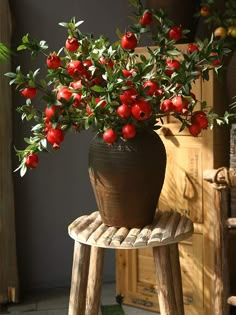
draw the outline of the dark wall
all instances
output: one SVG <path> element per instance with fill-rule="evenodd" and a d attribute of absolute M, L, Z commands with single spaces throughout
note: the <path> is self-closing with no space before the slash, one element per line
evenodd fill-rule
<path fill-rule="evenodd" d="M 23 289 L 69 286 L 70 282 L 73 248 L 73 242 L 67 234 L 67 227 L 77 216 L 94 211 L 96 207 L 87 172 L 87 153 L 90 140 L 93 135 L 89 132 L 85 132 L 79 135 L 69 134 L 62 145 L 60 150 L 51 154 L 40 155 L 40 163 L 37 169 L 29 172 L 21 179 L 19 173 L 14 173 L 17 235 L 17 247 L 20 282 Z M 17 47 L 23 34 L 29 33 L 32 37 L 48 41 L 52 50 L 56 50 L 64 44 L 66 36 L 66 30 L 57 24 L 62 21 L 68 21 L 74 16 L 79 20 L 86 21 L 80 28 L 86 32 L 92 32 L 96 35 L 102 33 L 108 36 L 112 40 L 117 38 L 115 32 L 116 26 L 125 31 L 125 26 L 131 21 L 126 17 L 129 15 L 128 0 L 115 1 L 107 0 L 94 1 L 64 0 L 57 1 L 39 0 L 10 0 L 13 19 L 13 46 Z M 23 99 L 14 91 L 13 96 L 14 144 L 18 149 L 23 146 L 23 137 L 28 136 L 26 127 L 22 125 L 19 115 L 15 115 L 15 108 L 23 104 Z M 113 251 L 107 251 L 104 272 L 104 281 L 110 281 L 115 279 L 115 264 Z M 22 65 L 22 70 L 27 70 L 30 64 L 25 54 L 13 57 L 13 68 L 20 64 Z M 14 168 L 18 165 L 14 157 Z"/>

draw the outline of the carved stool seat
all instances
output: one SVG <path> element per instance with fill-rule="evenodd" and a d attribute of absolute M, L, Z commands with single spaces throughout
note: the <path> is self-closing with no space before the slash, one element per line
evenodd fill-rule
<path fill-rule="evenodd" d="M 68 227 L 69 235 L 75 240 L 69 308 L 69 315 L 97 315 L 99 311 L 101 289 L 102 285 L 102 277 L 104 253 L 105 248 L 118 249 L 135 249 L 152 247 L 158 286 L 158 295 L 161 315 L 184 315 L 181 274 L 179 260 L 178 242 L 190 237 L 193 232 L 193 222 L 185 216 L 173 211 L 163 211 L 158 210 L 153 223 L 143 228 L 130 228 L 123 227 L 119 228 L 106 226 L 103 222 L 98 212 L 82 216 L 77 219 Z"/>

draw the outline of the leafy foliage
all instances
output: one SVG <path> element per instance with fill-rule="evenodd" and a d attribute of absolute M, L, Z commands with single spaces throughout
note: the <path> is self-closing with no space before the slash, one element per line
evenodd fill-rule
<path fill-rule="evenodd" d="M 207 24 L 210 31 L 214 33 L 216 39 L 224 39 L 224 45 L 232 50 L 236 50 L 236 4 L 235 0 L 226 0 L 223 4 L 219 5 L 219 3 L 215 0 L 202 0 L 200 4 L 200 8 L 196 15 L 198 16 L 203 15 L 205 23 Z"/>
<path fill-rule="evenodd" d="M 221 117 L 208 108 L 204 100 L 197 100 L 191 89 L 192 84 L 201 77 L 204 81 L 209 78 L 209 71 L 217 72 L 222 66 L 222 58 L 227 52 L 221 41 L 215 42 L 213 36 L 210 40 L 200 41 L 189 46 L 188 51 L 181 51 L 176 44 L 187 32 L 169 20 L 165 13 L 161 10 L 148 10 L 144 8 L 140 0 L 130 0 L 136 12 L 133 17 L 134 23 L 128 27 L 125 35 L 118 31 L 121 39 L 113 43 L 103 36 L 96 38 L 91 34 L 82 33 L 79 28 L 83 21 L 77 21 L 74 17 L 68 22 L 59 23 L 67 32 L 65 43 L 58 53 L 53 52 L 44 40 L 38 41 L 30 38 L 28 34 L 23 37 L 17 51 L 30 51 L 33 59 L 42 53 L 45 57 L 46 75 L 42 75 L 41 69 L 30 70 L 26 75 L 18 65 L 16 71 L 5 74 L 10 78 L 10 84 L 15 86 L 25 98 L 25 103 L 17 109 L 21 116 L 22 120 L 33 121 L 32 136 L 25 138 L 26 146 L 25 150 L 16 150 L 20 162 L 19 169 L 22 177 L 29 168 L 37 167 L 39 153 L 48 151 L 51 147 L 58 149 L 67 131 L 73 130 L 79 132 L 92 128 L 102 134 L 105 142 L 112 145 L 119 136 L 128 140 L 144 129 L 155 130 L 160 127 L 165 117 L 171 116 L 180 121 L 180 132 L 187 127 L 193 136 L 197 135 L 215 121 L 221 124 L 230 122 L 231 113 L 227 112 Z M 154 47 L 147 47 L 145 52 L 140 53 L 136 48 L 140 39 L 144 35 L 152 37 Z M 150 31 L 150 26 L 154 18 L 157 31 L 154 36 Z M 38 105 L 43 101 L 44 107 L 42 111 Z"/>

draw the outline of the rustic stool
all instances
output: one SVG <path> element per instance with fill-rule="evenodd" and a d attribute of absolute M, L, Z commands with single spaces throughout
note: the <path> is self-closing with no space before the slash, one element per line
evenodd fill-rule
<path fill-rule="evenodd" d="M 193 222 L 185 216 L 173 211 L 163 211 L 158 210 L 152 224 L 141 228 L 133 228 L 129 229 L 125 227 L 118 228 L 106 226 L 102 221 L 98 211 L 89 215 L 85 215 L 78 218 L 68 227 L 69 235 L 75 240 L 69 308 L 69 315 L 97 315 L 99 310 L 102 281 L 103 261 L 105 248 L 118 249 L 137 249 L 141 248 L 152 247 L 158 285 L 158 295 L 161 315 L 184 315 L 181 273 L 179 259 L 178 242 L 183 240 L 191 236 L 193 232 Z"/>

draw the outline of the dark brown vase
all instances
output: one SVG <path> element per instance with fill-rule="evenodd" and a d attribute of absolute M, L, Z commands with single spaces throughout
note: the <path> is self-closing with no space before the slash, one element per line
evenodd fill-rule
<path fill-rule="evenodd" d="M 157 204 L 164 180 L 166 164 L 166 153 L 164 145 L 159 136 L 154 132 L 145 132 L 138 134 L 134 138 L 127 141 L 120 139 L 113 145 L 107 145 L 99 134 L 92 140 L 89 150 L 89 173 L 92 186 L 101 216 L 104 223 L 110 226 L 123 227 L 142 227 L 152 222 L 156 210 Z"/>

